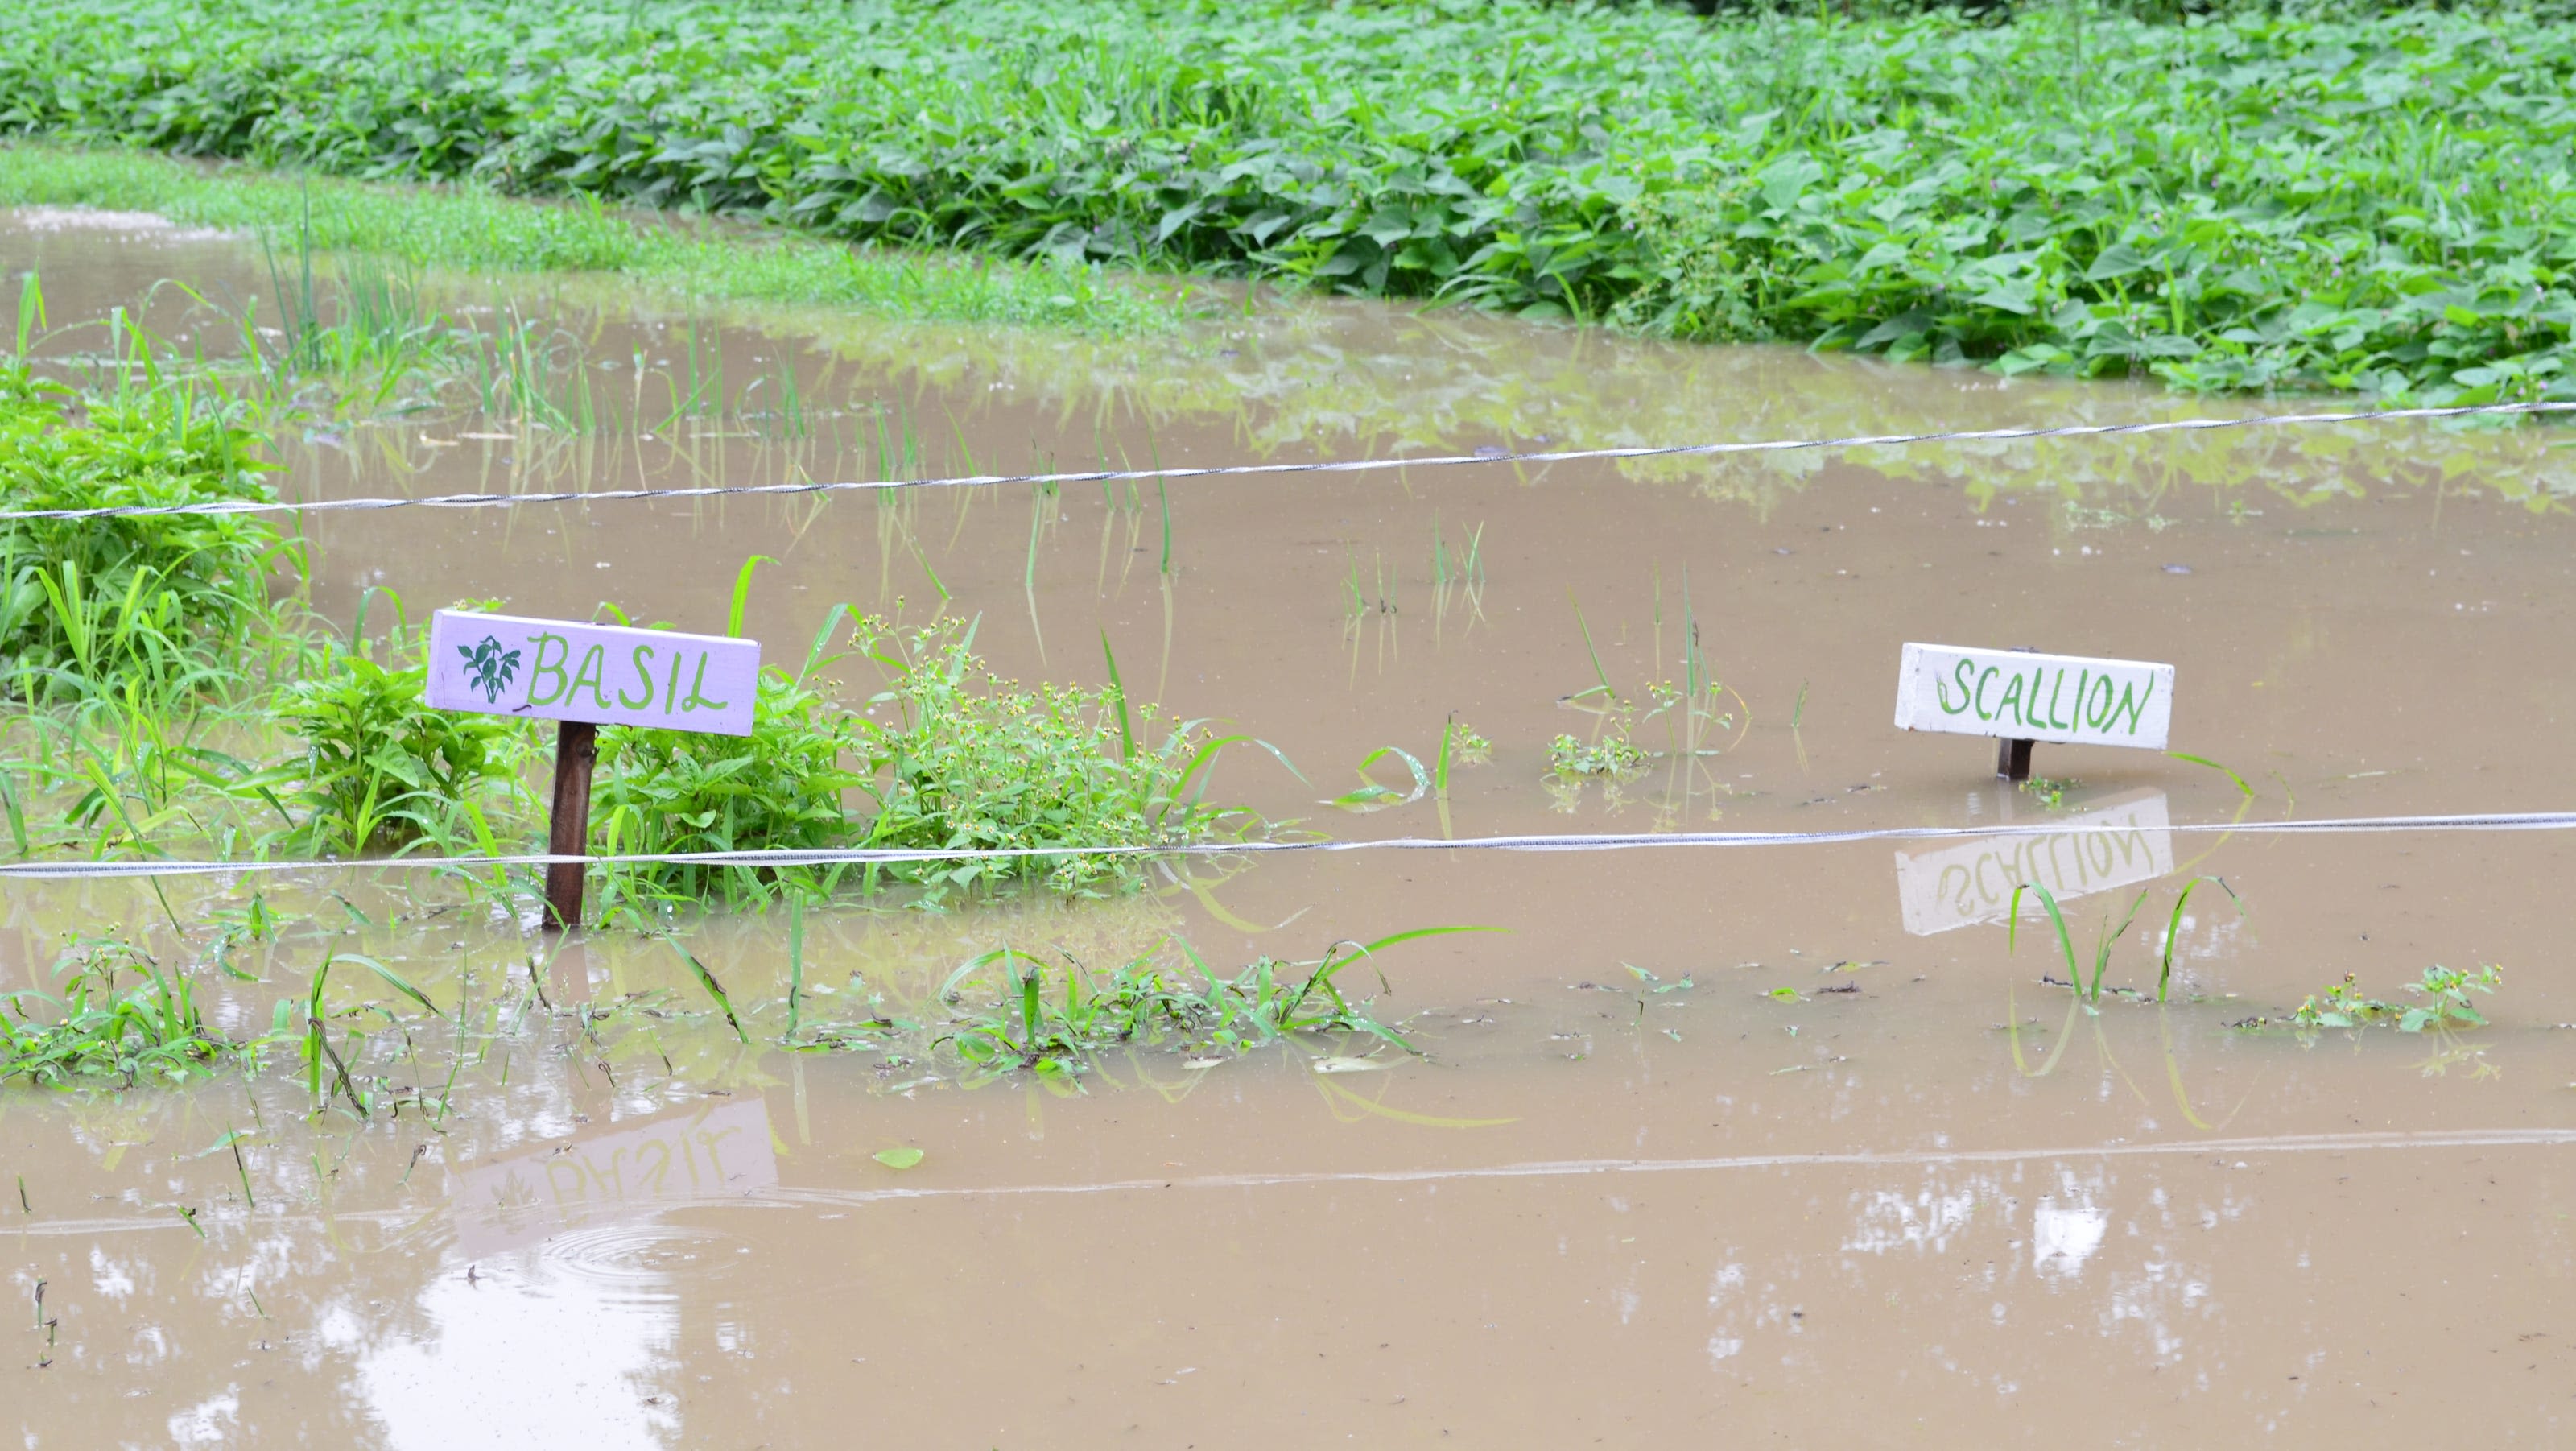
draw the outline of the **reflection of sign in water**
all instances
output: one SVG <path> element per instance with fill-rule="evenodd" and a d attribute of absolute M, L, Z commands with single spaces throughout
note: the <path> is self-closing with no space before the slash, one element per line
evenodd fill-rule
<path fill-rule="evenodd" d="M 671 1118 L 463 1171 L 452 1196 L 458 1212 L 460 1249 L 471 1257 L 538 1242 L 596 1217 L 616 1217 L 674 1202 L 743 1192 L 777 1184 L 778 1176 L 765 1103 L 757 1097 L 705 1112 Z"/>
<path fill-rule="evenodd" d="M 2016 885 L 2028 882 L 2044 886 L 2061 901 L 2165 875 L 2175 870 L 2166 794 L 2149 788 L 2048 824 L 2066 829 L 2031 835 L 1975 839 L 1924 851 L 1896 853 L 1896 869 L 1904 926 L 1913 935 L 1928 935 L 1972 924 L 2004 920 Z M 2024 918 L 2045 915 L 2035 896 L 2024 897 Z"/>

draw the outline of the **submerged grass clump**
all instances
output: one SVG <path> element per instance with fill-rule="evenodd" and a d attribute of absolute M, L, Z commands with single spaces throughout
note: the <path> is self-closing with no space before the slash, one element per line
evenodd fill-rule
<path fill-rule="evenodd" d="M 2440 404 L 2562 395 L 2576 291 L 2561 254 L 2576 218 L 2566 159 L 2576 119 L 2562 103 L 2576 23 L 2529 11 L 2401 8 L 2339 16 L 2255 7 L 2158 22 L 2081 4 L 1895 17 L 1750 9 L 1710 20 L 1674 5 L 1251 3 L 1180 7 L 1140 0 L 731 6 L 707 0 L 473 0 L 422 11 L 353 0 L 5 2 L 0 129 L 400 180 L 470 180 L 516 191 L 750 215 L 842 238 L 1278 277 L 1343 291 L 1452 298 L 1708 339 L 1791 339 L 1901 358 L 1986 361 L 2006 372 L 2151 375 L 2195 391 L 2325 386 Z M 620 261 L 634 241 L 587 229 L 575 214 L 547 240 L 560 266 Z M 1040 271 L 1004 289 L 1003 311 L 1043 314 L 1056 294 Z"/>
<path fill-rule="evenodd" d="M 2055 894 L 2042 883 L 2028 882 L 2016 885 L 2009 899 L 2006 917 L 2008 954 L 2017 944 L 2020 902 L 2025 891 L 2037 893 L 2067 967 L 2068 977 L 2061 982 L 2043 977 L 2042 981 L 2070 987 L 2079 1001 L 2088 1006 L 2097 1005 L 2105 991 L 2105 980 L 2113 948 L 2135 920 L 2153 888 L 2142 889 L 2114 928 L 2106 920 L 2096 938 L 2090 978 L 2080 968 L 2072 934 Z M 2217 885 L 2243 914 L 2244 902 L 2222 878 L 2195 876 L 2185 881 L 2177 891 L 2160 954 L 2160 969 L 2153 1000 L 2162 1003 L 2169 997 L 2185 911 L 2196 888 L 2205 883 Z M 2136 989 L 2112 988 L 2114 994 L 2144 999 L 2146 995 Z"/>
<path fill-rule="evenodd" d="M 1186 1055 L 1193 1066 L 1205 1067 L 1284 1042 L 1324 1055 L 1357 1046 L 1421 1051 L 1338 981 L 1352 966 L 1404 941 L 1493 928 L 1435 927 L 1396 933 L 1368 943 L 1336 942 L 1319 959 L 1295 961 L 1261 957 L 1231 976 L 1218 975 L 1187 942 L 1179 940 L 1101 972 L 1067 955 L 1060 965 L 1015 948 L 995 948 L 960 965 L 923 1003 L 839 1025 L 823 1025 L 801 1046 L 882 1051 L 900 1063 L 954 1062 L 973 1084 L 1020 1072 L 1065 1082 L 1099 1070 L 1101 1054 L 1124 1049 Z M 701 984 L 729 1014 L 730 1008 L 701 968 Z"/>
<path fill-rule="evenodd" d="M 55 964 L 57 974 L 65 978 L 61 995 L 30 989 L 0 995 L 0 1086 L 19 1078 L 47 1088 L 92 1083 L 130 1087 L 146 1081 L 177 1082 L 207 1070 L 235 1047 L 209 1031 L 186 973 L 167 970 L 132 944 L 119 940 L 74 938 Z"/>

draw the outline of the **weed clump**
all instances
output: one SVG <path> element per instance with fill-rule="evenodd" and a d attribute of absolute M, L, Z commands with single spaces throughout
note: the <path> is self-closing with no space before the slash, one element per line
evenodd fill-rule
<path fill-rule="evenodd" d="M 1240 736 L 1214 737 L 1201 721 L 1177 722 L 1152 741 L 1139 737 L 1160 719 L 1153 707 L 1130 710 L 1122 688 L 1027 687 L 996 677 L 973 650 L 974 623 L 951 618 L 908 629 L 842 607 L 833 611 L 798 670 L 764 667 L 748 738 L 622 727 L 603 729 L 595 807 L 602 854 L 844 849 L 1023 853 L 996 857 L 867 863 L 862 878 L 916 886 L 931 906 L 969 889 L 1032 878 L 1069 893 L 1134 886 L 1145 870 L 1138 858 L 1074 854 L 1085 847 L 1174 845 L 1248 834 L 1265 824 L 1252 812 L 1203 800 L 1208 768 Z M 701 898 L 764 899 L 776 890 L 818 896 L 852 873 L 846 862 L 755 867 L 680 863 L 621 864 L 607 870 L 603 903 L 607 910 Z M 840 704 L 824 672 L 851 660 L 874 664 L 884 677 L 860 712 Z"/>
<path fill-rule="evenodd" d="M 291 849 L 329 853 L 478 838 L 488 846 L 494 838 L 476 794 L 498 791 L 507 805 L 533 800 L 519 780 L 533 738 L 523 723 L 498 716 L 433 710 L 425 704 L 426 630 L 396 627 L 379 661 L 372 642 L 361 637 L 352 648 L 324 647 L 303 677 L 281 687 L 268 712 L 273 723 L 304 746 L 300 760 L 291 760 L 261 779 L 285 785 L 305 814 L 272 841 Z"/>
<path fill-rule="evenodd" d="M 41 1086 L 61 1087 L 84 1081 L 110 1081 L 127 1088 L 147 1080 L 179 1082 L 207 1068 L 233 1046 L 209 1033 L 187 976 L 166 971 L 141 950 L 121 940 L 75 938 L 56 963 L 56 974 L 66 976 L 62 996 L 30 989 L 0 995 L 0 1085 L 19 1077 Z M 28 1011 L 30 1001 L 52 1004 L 54 1011 L 42 1021 Z"/>
<path fill-rule="evenodd" d="M 1335 942 L 1320 958 L 1292 962 L 1262 956 L 1231 976 L 1219 975 L 1181 938 L 1102 972 L 1091 969 L 1067 953 L 1061 966 L 1010 946 L 983 953 L 956 968 L 923 1002 L 838 1025 L 820 1025 L 805 1047 L 885 1051 L 891 1063 L 924 1063 L 945 1059 L 964 1069 L 970 1085 L 1021 1072 L 1064 1083 L 1096 1070 L 1100 1056 L 1115 1049 L 1189 1055 L 1189 1066 L 1200 1069 L 1284 1042 L 1322 1055 L 1359 1047 L 1421 1051 L 1371 1010 L 1371 999 L 1347 990 L 1339 980 L 1352 967 L 1401 942 L 1494 928 L 1451 926 L 1408 930 L 1367 943 Z M 701 968 L 700 983 L 723 1009 L 725 1001 Z"/>
<path fill-rule="evenodd" d="M 1173 845 L 1247 834 L 1263 824 L 1253 812 L 1204 801 L 1208 770 L 1226 748 L 1251 738 L 1213 735 L 1204 721 L 1175 722 L 1151 739 L 1160 717 L 1152 705 L 1131 710 L 1122 685 L 1096 690 L 1054 684 L 1031 689 L 996 677 L 973 651 L 973 624 L 951 620 L 907 631 L 870 617 L 859 622 L 861 649 L 887 672 L 884 686 L 870 701 L 861 739 L 869 794 L 877 807 L 864 835 L 866 846 L 904 849 L 1026 851 L 1033 855 L 891 866 L 888 874 L 943 892 L 977 883 L 1038 874 L 1058 889 L 1085 890 L 1136 879 L 1142 864 L 1127 858 L 1049 855 L 1051 849 L 1128 845 Z"/>
<path fill-rule="evenodd" d="M 626 726 L 603 728 L 593 810 L 602 854 L 841 849 L 855 844 L 857 832 L 845 809 L 845 795 L 865 779 L 854 768 L 864 755 L 859 722 L 821 691 L 812 660 L 796 674 L 765 666 L 758 681 L 752 733 L 741 737 Z M 809 895 L 826 891 L 845 869 L 807 866 L 747 867 L 675 863 L 636 863 L 606 869 L 601 901 L 606 913 L 652 901 L 764 898 L 775 888 L 792 888 Z"/>
<path fill-rule="evenodd" d="M 302 573 L 301 549 L 255 515 L 180 515 L 0 522 L 0 687 L 29 704 L 120 696 L 131 681 L 157 702 L 210 691 L 239 675 L 229 652 L 271 619 L 270 579 L 281 569 Z M 93 397 L 34 377 L 21 360 L 0 361 L 0 502 L 12 511 L 264 501 L 272 498 L 253 450 L 256 439 L 225 400 L 178 380 L 157 380 Z"/>
<path fill-rule="evenodd" d="M 2503 982 L 2502 966 L 2490 963 L 2472 972 L 2436 965 L 2427 968 L 2418 981 L 2402 985 L 2422 1000 L 2417 1003 L 2394 1003 L 2372 997 L 2359 988 L 2356 975 L 2347 973 L 2341 981 L 2305 998 L 2285 1021 L 2258 1017 L 2237 1025 L 2244 1027 L 2288 1026 L 2303 1031 L 2388 1025 L 2403 1033 L 2441 1032 L 2485 1026 L 2488 1021 L 2476 1007 L 2472 995 L 2492 994 Z"/>
<path fill-rule="evenodd" d="M 1572 734 L 1561 734 L 1549 745 L 1548 760 L 1552 774 L 1566 778 L 1600 777 L 1627 779 L 1642 773 L 1652 758 L 1651 753 L 1633 744 L 1623 733 L 1611 733 L 1588 743 Z"/>
<path fill-rule="evenodd" d="M 1366 1037 L 1413 1053 L 1412 1044 L 1368 1012 L 1368 1000 L 1346 996 L 1334 981 L 1338 973 L 1372 949 L 1337 945 L 1318 961 L 1291 964 L 1263 957 L 1230 978 L 1219 978 L 1183 943 L 1196 976 L 1145 957 L 1096 975 L 1073 963 L 1064 969 L 1060 1001 L 1047 990 L 1046 963 L 1009 948 L 977 958 L 962 971 L 997 964 L 1008 968 L 1007 990 L 997 1003 L 975 1010 L 933 1040 L 932 1048 L 947 1047 L 976 1079 L 1023 1070 L 1045 1077 L 1065 1077 L 1088 1071 L 1096 1054 L 1115 1047 L 1163 1048 L 1235 1056 L 1282 1040 Z"/>

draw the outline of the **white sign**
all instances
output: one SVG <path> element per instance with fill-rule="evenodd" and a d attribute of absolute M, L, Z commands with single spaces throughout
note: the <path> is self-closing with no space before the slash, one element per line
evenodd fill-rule
<path fill-rule="evenodd" d="M 1905 643 L 1894 719 L 1898 728 L 2050 742 L 2164 749 L 2168 742 L 2175 668 L 2165 664 Z"/>
<path fill-rule="evenodd" d="M 471 1257 L 542 1241 L 597 1218 L 611 1218 L 717 1196 L 737 1197 L 780 1182 L 764 1100 L 755 1098 L 702 1112 L 669 1118 L 465 1170 L 451 1182 L 461 1251 Z"/>
<path fill-rule="evenodd" d="M 431 626 L 426 698 L 431 708 L 736 735 L 750 735 L 759 664 L 757 641 L 440 609 Z"/>
<path fill-rule="evenodd" d="M 2047 834 L 1982 838 L 1896 855 L 1896 872 L 1904 930 L 1915 935 L 1929 935 L 1979 923 L 2001 922 L 2010 911 L 2014 888 L 2026 882 L 2045 886 L 2060 902 L 2168 875 L 2175 868 L 2167 800 L 2162 791 L 2148 789 L 2113 799 L 2090 810 L 2052 820 Z M 2021 911 L 2026 920 L 2045 915 L 2036 893 L 2025 893 Z"/>

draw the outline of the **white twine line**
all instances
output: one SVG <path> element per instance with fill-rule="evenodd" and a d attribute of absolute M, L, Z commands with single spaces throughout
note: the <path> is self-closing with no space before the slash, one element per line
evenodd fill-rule
<path fill-rule="evenodd" d="M 780 849 L 587 855 L 534 853 L 505 855 L 216 861 L 200 860 L 60 861 L 0 863 L 0 879 L 46 880 L 270 873 L 326 868 L 478 871 L 554 864 L 779 867 L 1117 857 L 1219 857 L 1263 854 L 1496 850 L 1526 852 L 1582 852 L 1683 847 L 1730 848 L 2051 836 L 2129 836 L 2151 831 L 2192 834 L 2365 834 L 2422 831 L 2546 831 L 2576 829 L 2576 811 L 2348 818 L 2240 823 L 2194 823 L 2152 827 L 2099 823 L 1867 828 L 1816 832 L 1728 832 L 1510 835 L 1462 838 L 1396 838 L 1312 841 L 1269 841 L 961 849 Z"/>
<path fill-rule="evenodd" d="M 2362 423 L 2542 414 L 2576 410 L 2576 401 L 2502 404 L 2011 428 L 1725 443 L 1526 452 L 1491 450 L 1467 454 L 1304 463 L 1276 463 L 1005 475 L 577 492 L 449 494 L 416 498 L 376 497 L 293 502 L 245 500 L 69 509 L 0 511 L 0 522 L 192 515 L 311 513 L 409 507 L 478 508 L 529 505 L 1036 484 L 1049 485 L 1298 474 L 1327 474 L 1487 464 L 1527 464 L 1902 446 L 1931 443 L 2099 437 L 2294 425 Z"/>
<path fill-rule="evenodd" d="M 592 1224 L 712 1208 L 785 1209 L 856 1206 L 904 1200 L 1076 1196 L 1194 1190 L 1242 1190 L 1354 1184 L 1398 1185 L 1483 1180 L 1550 1179 L 1616 1175 L 1847 1168 L 1931 1168 L 2094 1159 L 2213 1158 L 2477 1149 L 2576 1147 L 2576 1128 L 2506 1129 L 2413 1132 L 2388 1131 L 2224 1138 L 2055 1148 L 1781 1153 L 1666 1159 L 1607 1159 L 1516 1162 L 1483 1166 L 1223 1174 L 1081 1183 L 930 1186 L 841 1190 L 799 1186 L 772 1186 L 737 1195 L 692 1195 L 600 1206 L 556 1227 L 559 1233 Z M 135 1232 L 178 1232 L 191 1227 L 175 1215 L 140 1218 L 90 1217 L 17 1223 L 5 1231 L 16 1237 L 73 1237 Z M 319 1226 L 321 1217 L 245 1211 L 223 1216 L 209 1210 L 197 1222 L 209 1228 Z M 360 1222 L 398 1231 L 424 1222 L 422 1209 L 335 1211 L 329 1223 Z M 456 1213 L 489 1219 L 488 1206 L 458 1206 Z"/>

